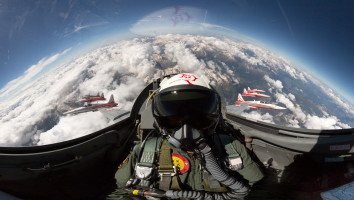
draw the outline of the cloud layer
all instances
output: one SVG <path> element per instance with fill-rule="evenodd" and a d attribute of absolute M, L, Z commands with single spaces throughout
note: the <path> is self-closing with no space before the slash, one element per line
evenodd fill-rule
<path fill-rule="evenodd" d="M 276 101 L 283 104 L 292 112 L 292 116 L 289 116 L 288 121 L 290 126 L 300 128 L 299 123 L 303 123 L 305 128 L 312 129 L 333 129 L 350 128 L 350 126 L 346 124 L 340 122 L 340 120 L 335 116 L 326 116 L 320 117 L 315 115 L 307 114 L 303 111 L 300 105 L 295 103 L 296 97 L 290 93 L 285 95 L 282 91 L 283 86 L 281 80 L 274 80 L 268 77 L 269 76 L 264 76 L 264 78 L 269 84 L 271 88 L 275 89 L 275 97 Z"/>
<path fill-rule="evenodd" d="M 346 128 L 350 126 L 341 122 L 340 118 L 331 114 L 328 109 L 326 115 L 316 115 L 301 107 L 298 102 L 300 97 L 293 93 L 285 82 L 277 79 L 276 74 L 284 74 L 292 80 L 296 80 L 304 84 L 312 83 L 309 75 L 296 69 L 284 59 L 277 56 L 267 50 L 249 43 L 222 38 L 190 35 L 163 35 L 149 38 L 137 38 L 112 44 L 99 48 L 59 66 L 36 79 L 28 78 L 39 72 L 44 63 L 51 63 L 56 57 L 47 58 L 28 69 L 24 76 L 12 81 L 0 91 L 0 112 L 0 127 L 2 131 L 0 139 L 0 146 L 12 146 L 43 145 L 68 140 L 88 134 L 111 124 L 100 112 L 85 113 L 72 116 L 62 116 L 64 112 L 80 106 L 77 102 L 81 96 L 91 93 L 103 92 L 106 97 L 113 94 L 121 109 L 130 110 L 135 99 L 145 86 L 154 79 L 166 73 L 177 72 L 189 72 L 207 76 L 221 92 L 229 102 L 233 102 L 236 94 L 235 88 L 242 84 L 252 85 L 251 80 L 243 75 L 249 72 L 255 73 L 260 84 L 266 85 L 268 82 L 272 98 L 279 103 L 285 105 L 289 111 L 282 116 L 277 113 L 250 111 L 243 113 L 247 117 L 271 123 L 278 123 L 281 117 L 283 125 L 310 128 Z M 333 98 L 345 112 L 353 112 L 353 109 L 333 93 L 329 93 L 329 98 Z M 27 83 L 19 87 L 23 82 Z M 12 94 L 11 98 L 7 95 Z"/>

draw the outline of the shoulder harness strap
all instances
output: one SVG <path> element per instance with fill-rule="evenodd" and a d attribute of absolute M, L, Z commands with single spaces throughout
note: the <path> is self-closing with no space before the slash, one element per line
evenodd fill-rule
<path fill-rule="evenodd" d="M 141 157 L 135 167 L 135 174 L 138 179 L 148 179 L 151 177 L 153 170 L 155 167 L 154 163 L 156 159 L 156 151 L 158 143 L 159 138 L 157 137 L 153 137 L 148 139 L 147 140 L 144 144 L 143 142 L 141 148 L 143 152 Z"/>
<path fill-rule="evenodd" d="M 218 135 L 219 137 L 221 142 L 225 149 L 227 155 L 228 167 L 230 169 L 234 171 L 237 171 L 243 168 L 243 164 L 242 159 L 240 155 L 237 151 L 234 145 L 232 137 L 226 134 L 220 134 Z"/>

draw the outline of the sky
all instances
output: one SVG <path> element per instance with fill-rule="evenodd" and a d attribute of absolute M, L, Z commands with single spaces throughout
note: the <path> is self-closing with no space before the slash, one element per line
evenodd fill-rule
<path fill-rule="evenodd" d="M 196 7 L 205 10 L 203 22 L 227 27 L 256 40 L 280 54 L 307 69 L 327 84 L 334 88 L 353 103 L 354 99 L 353 81 L 354 69 L 353 65 L 354 59 L 352 55 L 354 51 L 354 1 L 308 0 L 289 1 L 283 0 L 266 0 L 262 1 L 250 0 L 215 1 L 208 0 L 200 1 L 186 1 L 182 0 L 170 1 L 130 1 L 126 0 L 118 1 L 111 0 L 103 1 L 53 1 L 39 0 L 35 1 L 13 0 L 0 0 L 0 89 L 9 82 L 21 76 L 30 68 L 36 68 L 35 64 L 41 60 L 47 61 L 59 54 L 65 53 L 69 54 L 72 47 L 80 48 L 82 44 L 98 41 L 109 33 L 128 31 L 137 21 L 155 11 L 169 7 L 188 6 Z"/>

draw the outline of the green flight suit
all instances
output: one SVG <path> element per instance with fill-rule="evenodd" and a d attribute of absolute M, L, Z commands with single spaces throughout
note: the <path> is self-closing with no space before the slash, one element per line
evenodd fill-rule
<path fill-rule="evenodd" d="M 216 189 L 208 189 L 208 183 L 203 176 L 203 171 L 201 170 L 200 163 L 199 159 L 196 159 L 190 152 L 186 152 L 178 148 L 173 147 L 172 145 L 168 144 L 172 148 L 173 153 L 177 153 L 187 158 L 190 164 L 190 168 L 187 173 L 178 176 L 183 184 L 184 188 L 188 188 L 190 190 L 216 192 L 219 191 Z M 237 152 L 241 158 L 243 162 L 243 168 L 233 173 L 229 173 L 237 176 L 242 179 L 247 183 L 251 185 L 263 178 L 263 174 L 258 165 L 253 161 L 246 148 L 241 142 L 234 138 L 230 137 L 229 142 Z M 116 173 L 115 177 L 118 189 L 115 193 L 111 195 L 112 199 L 124 199 L 123 197 L 128 195 L 121 189 L 125 188 L 127 181 L 132 177 L 136 163 L 140 161 L 137 160 L 140 149 L 140 144 L 137 144 L 133 149 L 131 153 L 127 159 L 120 167 Z M 225 187 L 221 186 L 220 192 L 224 191 Z M 214 155 L 217 157 L 220 155 Z M 115 196 L 116 198 L 112 198 Z"/>

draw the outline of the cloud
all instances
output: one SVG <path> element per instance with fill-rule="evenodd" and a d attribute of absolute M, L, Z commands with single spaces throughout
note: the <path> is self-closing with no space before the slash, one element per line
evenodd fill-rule
<path fill-rule="evenodd" d="M 135 99 L 145 86 L 155 78 L 159 77 L 165 73 L 188 72 L 204 75 L 216 85 L 220 86 L 226 93 L 238 82 L 244 81 L 243 77 L 238 76 L 237 70 L 243 67 L 248 71 L 258 66 L 257 70 L 280 70 L 285 65 L 281 59 L 276 57 L 266 50 L 244 42 L 205 36 L 179 35 L 163 35 L 158 37 L 148 38 L 138 38 L 122 41 L 93 50 L 64 64 L 59 65 L 45 73 L 41 73 L 46 66 L 52 64 L 69 50 L 57 54 L 41 60 L 26 71 L 24 75 L 13 81 L 0 91 L 0 98 L 9 93 L 13 94 L 11 99 L 3 98 L 0 104 L 0 129 L 2 133 L 0 140 L 0 146 L 23 146 L 48 144 L 80 137 L 107 126 L 111 123 L 98 112 L 85 113 L 73 116 L 63 116 L 63 112 L 82 106 L 78 102 L 81 96 L 91 93 L 103 92 L 107 98 L 113 94 L 121 109 L 130 110 Z M 281 81 L 271 77 L 262 75 L 260 80 L 271 85 L 277 102 L 284 104 L 291 111 L 284 115 L 288 123 L 294 127 L 304 126 L 325 128 L 330 127 L 335 128 L 348 126 L 334 116 L 316 117 L 305 112 L 295 101 L 295 95 L 281 93 L 284 87 Z M 261 114 L 255 111 L 251 111 L 243 116 L 270 123 L 274 123 L 277 116 L 273 116 L 269 113 Z M 15 88 L 21 88 L 18 92 Z M 237 62 L 242 65 L 233 64 Z M 33 78 L 40 75 L 40 78 Z"/>
<path fill-rule="evenodd" d="M 350 128 L 350 126 L 346 124 L 342 123 L 340 123 L 338 118 L 334 116 L 322 117 L 307 115 L 307 118 L 305 123 L 305 127 L 309 129 L 335 129 Z"/>
<path fill-rule="evenodd" d="M 73 33 L 78 32 L 84 29 L 86 29 L 97 26 L 99 26 L 109 23 L 107 22 L 98 22 L 100 23 L 96 23 L 84 25 L 77 25 L 73 26 L 76 28 L 73 30 Z"/>
<path fill-rule="evenodd" d="M 20 88 L 27 84 L 35 78 L 44 69 L 57 60 L 62 56 L 69 52 L 71 50 L 70 48 L 63 51 L 53 55 L 49 57 L 45 57 L 43 58 L 35 64 L 31 66 L 25 71 L 23 75 L 11 81 L 3 87 L 0 91 L 0 101 L 8 95 L 14 93 L 19 92 Z"/>
<path fill-rule="evenodd" d="M 295 103 L 296 98 L 292 93 L 286 94 L 282 93 L 283 86 L 281 80 L 275 80 L 271 78 L 267 75 L 265 75 L 264 78 L 269 84 L 272 87 L 276 89 L 275 95 L 276 101 L 283 104 L 292 112 L 293 116 L 287 116 L 287 121 L 289 126 L 296 127 L 300 128 L 302 123 L 303 126 L 309 129 L 330 129 L 347 128 L 351 126 L 341 122 L 338 118 L 334 116 L 329 116 L 327 112 L 325 116 L 321 117 L 315 115 L 307 114 L 301 107 L 301 106 Z M 295 69 L 288 74 L 295 74 Z M 327 93 L 330 95 L 332 92 Z M 337 99 L 338 102 L 341 99 Z"/>
<path fill-rule="evenodd" d="M 40 79 L 31 82 L 32 87 L 22 93 L 18 93 L 15 97 L 10 100 L 5 101 L 0 105 L 8 108 L 0 111 L 0 127 L 4 136 L 0 138 L 0 145 L 5 146 L 20 146 L 49 144 L 53 142 L 57 142 L 75 138 L 98 130 L 110 124 L 99 112 L 80 114 L 76 116 L 62 116 L 62 113 L 79 106 L 78 101 L 80 97 L 89 93 L 104 92 L 107 97 L 113 94 L 121 109 L 130 110 L 135 99 L 157 71 L 155 67 L 155 63 L 151 58 L 153 51 L 153 45 L 143 40 L 133 40 L 131 41 L 125 41 L 97 49 L 56 68 L 42 75 Z M 29 74 L 37 70 L 37 67 L 32 67 L 27 70 Z M 39 62 L 41 64 L 50 59 L 46 59 Z M 50 57 L 54 60 L 55 57 Z"/>
<path fill-rule="evenodd" d="M 282 90 L 283 86 L 281 81 L 279 80 L 275 80 L 271 79 L 268 75 L 265 75 L 264 78 L 271 86 L 279 90 Z"/>
<path fill-rule="evenodd" d="M 325 84 L 313 77 L 310 80 L 317 86 L 325 93 L 339 106 L 343 108 L 345 112 L 351 115 L 354 115 L 354 108 L 351 104 L 346 102 L 337 94 L 329 87 L 325 85 Z M 308 75 L 308 76 L 312 77 L 309 75 Z"/>
<path fill-rule="evenodd" d="M 217 30 L 226 31 L 233 31 L 233 30 L 226 27 L 213 24 L 207 23 L 203 22 L 205 23 L 200 23 L 200 25 L 202 28 L 209 29 Z"/>
<path fill-rule="evenodd" d="M 299 105 L 291 102 L 295 100 L 295 96 L 290 93 L 287 95 L 279 93 L 276 93 L 275 96 L 278 102 L 282 103 L 294 114 L 294 118 L 292 119 L 290 118 L 287 120 L 289 125 L 295 127 L 300 127 L 299 124 L 300 122 L 304 124 L 304 126 L 308 129 L 331 129 L 350 128 L 350 126 L 344 123 L 340 122 L 340 120 L 335 116 L 326 115 L 321 117 L 315 115 L 307 114 L 305 113 Z"/>
<path fill-rule="evenodd" d="M 273 116 L 268 113 L 262 114 L 256 111 L 252 111 L 248 113 L 244 112 L 241 115 L 241 116 L 255 120 L 261 121 L 263 122 L 270 123 L 274 124 Z"/>
<path fill-rule="evenodd" d="M 55 143 L 65 141 L 86 135 L 90 133 L 94 132 L 106 127 L 108 124 L 108 120 L 99 112 L 90 112 L 88 113 L 84 113 L 73 116 L 68 116 L 62 117 L 56 126 L 47 131 L 43 133 L 38 133 L 33 136 L 36 145 L 42 145 Z"/>
<path fill-rule="evenodd" d="M 299 105 L 293 103 L 285 94 L 279 93 L 277 92 L 275 95 L 277 102 L 279 102 L 283 104 L 293 113 L 294 117 L 287 120 L 289 124 L 290 125 L 294 127 L 299 127 L 299 122 L 304 123 L 306 120 L 306 115 L 303 111 Z"/>
<path fill-rule="evenodd" d="M 182 43 L 170 43 L 165 45 L 165 52 L 167 56 L 167 58 L 173 62 L 177 62 L 178 67 L 183 71 L 188 72 L 192 72 L 199 68 L 201 64 L 194 54 L 191 52 L 189 48 L 186 48 L 186 45 Z"/>
<path fill-rule="evenodd" d="M 289 93 L 288 95 L 291 100 L 294 101 L 295 101 L 295 96 L 293 94 Z"/>

